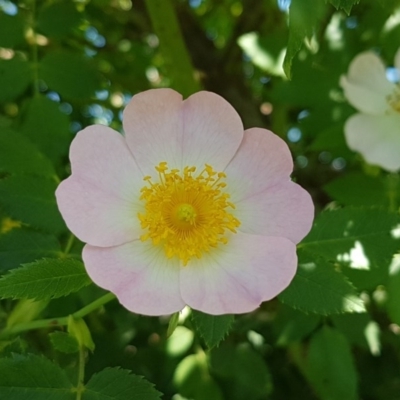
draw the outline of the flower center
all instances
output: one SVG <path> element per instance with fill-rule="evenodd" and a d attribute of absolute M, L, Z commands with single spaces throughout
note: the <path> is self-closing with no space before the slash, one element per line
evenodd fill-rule
<path fill-rule="evenodd" d="M 391 94 L 387 97 L 387 101 L 391 108 L 396 112 L 400 113 L 400 88 L 397 84 L 396 86 L 392 94 Z"/>
<path fill-rule="evenodd" d="M 196 167 L 185 167 L 181 173 L 178 169 L 169 169 L 166 162 L 161 162 L 155 168 L 158 173 L 158 182 L 153 182 L 150 176 L 143 177 L 148 184 L 141 189 L 140 199 L 145 202 L 145 212 L 138 214 L 142 229 L 146 231 L 140 238 L 143 242 L 150 239 L 154 245 L 163 245 L 167 258 L 178 257 L 185 266 L 192 257 L 201 258 L 204 252 L 208 252 L 219 245 L 228 243 L 229 232 L 235 233 L 240 223 L 229 211 L 236 207 L 229 201 L 230 195 L 225 191 L 226 183 L 222 180 L 227 176 L 222 172 L 216 172 L 210 165 L 206 164 L 202 172 L 196 175 Z"/>

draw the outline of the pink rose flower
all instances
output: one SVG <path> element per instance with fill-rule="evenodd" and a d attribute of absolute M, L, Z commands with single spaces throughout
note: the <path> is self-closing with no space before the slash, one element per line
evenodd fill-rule
<path fill-rule="evenodd" d="M 348 119 L 345 124 L 345 137 L 349 148 L 360 153 L 368 163 L 377 165 L 391 172 L 397 172 L 400 168 L 400 89 L 399 85 L 388 80 L 386 74 L 386 67 L 380 58 L 372 52 L 363 52 L 355 57 L 350 64 L 347 75 L 340 77 L 340 84 L 344 91 L 345 96 L 351 105 L 355 107 L 359 112 Z M 400 72 L 400 48 L 395 55 L 394 64 L 396 69 Z"/>
<path fill-rule="evenodd" d="M 254 310 L 263 302 L 274 297 L 288 286 L 295 274 L 297 265 L 296 244 L 310 231 L 314 212 L 312 200 L 306 191 L 290 180 L 293 164 L 290 152 L 285 142 L 268 130 L 255 128 L 244 131 L 240 118 L 231 105 L 218 95 L 208 92 L 199 92 L 183 101 L 181 95 L 171 89 L 154 89 L 135 95 L 124 111 L 124 136 L 105 126 L 93 125 L 78 133 L 71 146 L 70 153 L 72 175 L 60 184 L 56 193 L 59 208 L 70 230 L 84 243 L 83 258 L 88 274 L 97 285 L 113 292 L 127 309 L 144 315 L 163 315 L 181 310 L 185 305 L 210 314 L 242 313 Z"/>

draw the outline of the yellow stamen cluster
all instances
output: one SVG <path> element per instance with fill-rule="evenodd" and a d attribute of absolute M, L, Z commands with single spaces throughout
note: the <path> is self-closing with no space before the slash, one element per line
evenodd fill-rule
<path fill-rule="evenodd" d="M 142 228 L 147 231 L 140 238 L 143 242 L 151 238 L 153 245 L 162 245 L 168 258 L 176 256 L 186 265 L 192 257 L 200 258 L 204 252 L 228 242 L 227 232 L 236 233 L 236 229 L 241 223 L 228 210 L 236 208 L 229 200 L 230 195 L 223 190 L 227 184 L 221 181 L 227 176 L 222 172 L 216 172 L 211 166 L 206 164 L 204 170 L 196 175 L 196 167 L 185 167 L 182 173 L 177 169 L 169 169 L 166 162 L 162 162 L 155 168 L 158 173 L 158 182 L 153 182 L 151 176 L 147 176 L 143 179 L 149 184 L 141 189 L 141 198 L 145 203 L 145 212 L 138 214 Z"/>
<path fill-rule="evenodd" d="M 400 113 L 400 88 L 397 84 L 392 94 L 387 97 L 387 101 L 393 110 Z"/>

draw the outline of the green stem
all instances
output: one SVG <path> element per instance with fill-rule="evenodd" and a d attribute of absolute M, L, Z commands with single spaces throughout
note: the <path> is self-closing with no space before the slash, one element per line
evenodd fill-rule
<path fill-rule="evenodd" d="M 68 255 L 72 247 L 75 237 L 72 233 L 71 233 L 68 239 L 68 241 L 65 248 L 64 253 L 64 255 Z"/>
<path fill-rule="evenodd" d="M 64 317 L 45 319 L 28 322 L 15 325 L 7 329 L 0 333 L 0 340 L 26 331 L 39 329 L 44 328 L 49 328 L 67 325 L 69 316 Z M 85 316 L 97 309 L 103 305 L 115 299 L 115 295 L 111 293 L 107 293 L 107 294 L 99 298 L 76 312 L 71 315 L 77 319 Z"/>
<path fill-rule="evenodd" d="M 81 400 L 82 398 L 82 393 L 84 392 L 85 388 L 84 384 L 85 368 L 85 350 L 84 346 L 80 346 L 79 351 L 79 355 L 78 376 L 78 380 L 76 390 L 76 400 Z"/>
<path fill-rule="evenodd" d="M 32 58 L 33 76 L 33 88 L 35 97 L 39 96 L 40 92 L 39 87 L 39 71 L 38 52 L 38 48 L 36 34 L 36 0 L 32 0 L 32 5 L 30 19 L 30 24 L 33 34 L 31 47 L 32 51 L 31 54 Z"/>
<path fill-rule="evenodd" d="M 195 75 L 191 60 L 186 48 L 175 12 L 171 0 L 146 0 L 146 5 L 155 33 L 158 37 L 160 42 L 160 49 L 164 57 L 168 76 L 171 80 L 171 87 L 179 91 L 185 98 L 200 90 L 200 83 L 195 79 Z"/>

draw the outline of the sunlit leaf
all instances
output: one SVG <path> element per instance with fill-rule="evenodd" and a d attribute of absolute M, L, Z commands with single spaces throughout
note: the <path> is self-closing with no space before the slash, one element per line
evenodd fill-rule
<path fill-rule="evenodd" d="M 286 290 L 279 295 L 279 299 L 284 303 L 292 307 L 308 313 L 313 313 L 325 315 L 349 312 L 364 312 L 365 308 L 363 302 L 358 295 L 354 288 L 344 275 L 335 270 L 333 265 L 321 259 L 315 259 L 314 261 L 308 260 L 300 263 L 294 279 Z"/>
<path fill-rule="evenodd" d="M 371 267 L 375 267 L 384 264 L 389 263 L 394 253 L 398 250 L 400 243 L 400 235 L 397 230 L 400 226 L 400 214 L 377 208 L 348 208 L 322 212 L 316 219 L 312 230 L 299 246 L 299 248 L 304 249 L 313 254 L 322 256 L 327 259 L 334 261 L 338 261 L 338 256 L 350 252 L 355 246 L 357 241 L 359 250 L 368 261 Z"/>

